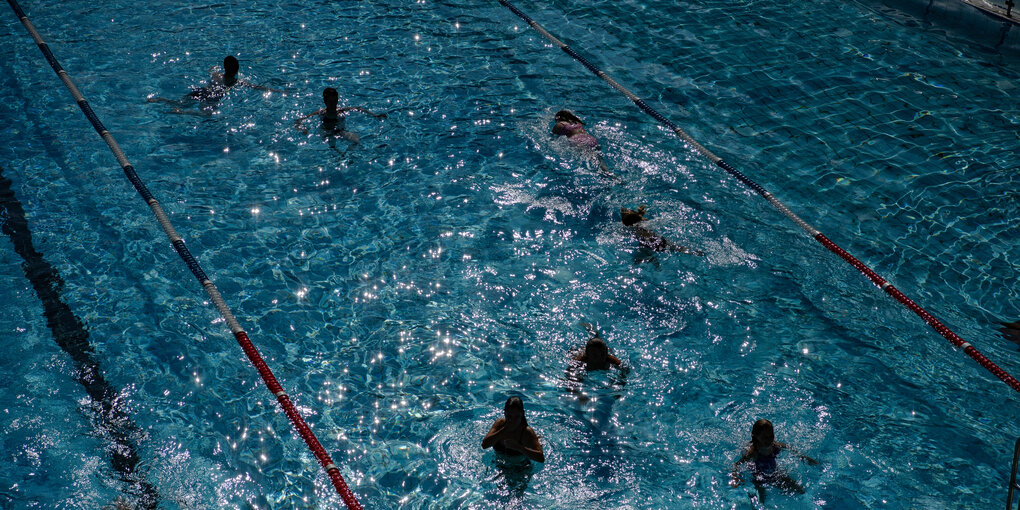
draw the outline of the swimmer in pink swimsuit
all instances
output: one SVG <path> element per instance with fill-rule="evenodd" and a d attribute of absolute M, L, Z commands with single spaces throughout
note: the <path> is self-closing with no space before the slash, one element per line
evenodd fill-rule
<path fill-rule="evenodd" d="M 554 119 L 556 122 L 552 129 L 553 135 L 566 136 L 571 145 L 580 150 L 586 152 L 593 154 L 600 169 L 603 173 L 610 177 L 617 178 L 609 169 L 603 160 L 597 139 L 585 130 L 583 122 L 575 115 L 571 112 L 566 110 L 561 110 L 555 114 Z"/>

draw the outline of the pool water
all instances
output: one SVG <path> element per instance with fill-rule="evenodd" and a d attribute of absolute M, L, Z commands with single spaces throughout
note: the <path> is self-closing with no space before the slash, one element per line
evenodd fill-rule
<path fill-rule="evenodd" d="M 730 471 L 758 417 L 774 421 L 777 438 L 822 462 L 814 467 L 780 455 L 780 466 L 805 487 L 803 496 L 770 491 L 765 508 L 993 508 L 1003 502 L 1020 412 L 1017 395 L 760 199 L 693 152 L 495 2 L 240 2 L 181 6 L 179 2 L 93 2 L 29 1 L 23 7 L 164 208 L 367 508 L 749 508 L 753 486 L 729 487 Z M 1020 56 L 856 2 L 696 1 L 520 2 L 519 7 L 874 269 L 1014 376 L 1020 372 L 1020 351 L 995 333 L 998 321 L 1020 319 L 1017 285 L 1020 214 Z M 0 21 L 0 167 L 25 211 L 34 246 L 62 279 L 59 296 L 86 326 L 93 355 L 126 418 L 112 418 L 89 399 L 70 356 L 58 346 L 12 241 L 0 241 L 2 363 L 0 508 L 99 508 L 137 493 L 142 479 L 159 493 L 159 508 L 337 508 L 341 502 L 130 185 L 10 11 Z M 546 463 L 523 467 L 479 446 L 509 395 L 521 396 L 546 452 Z M 177 99 L 202 82 L 227 53 L 239 56 L 243 80 L 293 92 L 286 96 L 234 88 L 208 116 L 175 114 L 171 105 L 145 102 L 150 96 Z M 338 88 L 342 103 L 388 114 L 384 121 L 353 113 L 346 125 L 362 139 L 358 146 L 294 129 L 295 118 L 319 108 L 325 86 Z M 630 372 L 589 376 L 577 394 L 565 378 L 568 356 L 588 339 L 581 321 L 593 322 Z M 574 110 L 599 140 L 617 184 L 549 132 L 554 111 Z M 706 255 L 660 254 L 648 261 L 619 222 L 619 208 L 648 204 L 649 228 Z M 119 430 L 126 430 L 138 457 L 138 476 L 126 477 L 110 463 Z"/>

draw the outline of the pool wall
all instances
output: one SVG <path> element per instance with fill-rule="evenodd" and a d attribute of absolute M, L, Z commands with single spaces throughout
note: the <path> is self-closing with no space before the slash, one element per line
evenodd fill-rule
<path fill-rule="evenodd" d="M 944 31 L 950 36 L 961 38 L 977 43 L 983 51 L 1000 53 L 1006 56 L 1020 56 L 1020 9 L 1014 7 L 1011 20 L 988 13 L 963 0 L 865 0 L 864 3 L 870 5 L 895 18 L 901 23 L 910 26 L 924 26 L 930 29 Z M 1000 9 L 1005 12 L 1004 2 L 984 2 L 980 0 L 974 0 L 974 3 L 988 4 L 991 11 Z"/>

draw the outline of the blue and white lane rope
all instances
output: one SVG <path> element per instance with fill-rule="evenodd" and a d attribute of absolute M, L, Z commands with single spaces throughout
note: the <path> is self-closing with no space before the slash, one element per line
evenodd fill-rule
<path fill-rule="evenodd" d="M 550 33 L 526 14 L 506 0 L 497 0 L 549 41 L 583 65 L 587 69 L 624 95 L 643 111 L 672 131 L 683 141 L 749 188 L 759 194 L 821 244 L 857 269 L 888 294 L 919 316 L 932 328 L 1001 380 L 1010 386 L 1016 391 L 1020 393 L 1020 382 L 988 359 L 929 313 L 904 295 L 897 289 L 863 263 L 841 248 L 790 210 L 787 206 L 758 184 L 744 175 L 696 141 L 681 129 L 586 59 Z"/>
<path fill-rule="evenodd" d="M 295 407 L 225 302 L 214 284 L 208 277 L 176 231 L 158 202 L 143 183 L 111 134 L 103 125 L 26 15 L 16 0 L 7 1 L 42 52 L 47 61 L 70 92 L 76 102 L 96 131 L 109 147 L 132 185 L 149 206 L 176 251 L 206 291 L 212 302 L 231 330 L 239 344 L 272 393 L 298 433 L 323 467 L 345 505 L 352 510 L 359 510 L 363 508 L 348 487 L 339 470 Z"/>

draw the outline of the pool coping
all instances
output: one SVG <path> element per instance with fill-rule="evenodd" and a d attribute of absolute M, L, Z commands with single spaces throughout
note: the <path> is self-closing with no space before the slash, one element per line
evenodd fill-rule
<path fill-rule="evenodd" d="M 1011 0 L 1004 0 L 1002 6 L 987 0 L 959 0 L 989 15 L 1002 21 L 1009 22 L 1015 25 L 1020 25 L 1020 10 L 1014 5 L 1009 15 L 1007 15 L 1007 9 L 1004 3 Z"/>

